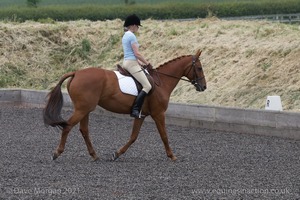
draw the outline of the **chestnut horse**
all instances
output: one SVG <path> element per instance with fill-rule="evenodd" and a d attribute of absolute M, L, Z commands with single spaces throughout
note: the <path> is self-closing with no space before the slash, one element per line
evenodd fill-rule
<path fill-rule="evenodd" d="M 80 123 L 80 131 L 85 141 L 89 153 L 94 160 L 99 159 L 90 140 L 88 127 L 89 115 L 98 105 L 109 111 L 122 114 L 129 114 L 134 101 L 136 97 L 132 95 L 125 94 L 120 91 L 117 77 L 113 71 L 97 68 L 88 68 L 65 74 L 51 91 L 48 95 L 48 101 L 43 113 L 45 125 L 56 126 L 62 129 L 61 139 L 59 144 L 53 155 L 53 160 L 63 153 L 68 135 L 71 129 L 78 123 Z M 181 56 L 165 63 L 155 69 L 149 71 L 156 83 L 154 90 L 146 97 L 142 109 L 142 114 L 146 116 L 150 115 L 154 121 L 156 125 L 165 148 L 168 157 L 174 160 L 178 159 L 174 155 L 169 145 L 165 124 L 165 113 L 167 109 L 169 100 L 171 93 L 181 79 L 190 82 L 195 86 L 197 91 L 204 91 L 206 88 L 206 82 L 201 63 L 199 59 L 202 51 L 198 50 L 195 55 Z M 70 78 L 67 85 L 67 89 L 74 106 L 74 111 L 71 117 L 66 122 L 61 116 L 61 112 L 63 104 L 63 98 L 61 90 L 61 84 L 68 78 Z M 140 119 L 134 119 L 132 131 L 129 141 L 121 148 L 113 154 L 113 161 L 124 153 L 137 138 L 144 118 Z M 182 78 L 183 76 L 188 79 Z"/>

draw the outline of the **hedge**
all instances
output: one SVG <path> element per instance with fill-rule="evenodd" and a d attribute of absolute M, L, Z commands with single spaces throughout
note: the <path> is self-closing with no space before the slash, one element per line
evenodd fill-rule
<path fill-rule="evenodd" d="M 86 19 L 94 21 L 99 20 L 110 20 L 118 18 L 123 19 L 130 14 L 135 13 L 143 19 L 153 18 L 154 19 L 173 19 L 196 18 L 204 18 L 212 14 L 218 17 L 249 16 L 250 15 L 279 14 L 300 13 L 300 5 L 298 0 L 277 1 L 265 0 L 266 1 L 252 2 L 241 2 L 233 1 L 235 2 L 212 3 L 185 3 L 173 4 L 169 3 L 149 5 L 145 4 L 127 5 L 108 5 L 102 6 L 98 4 L 93 5 L 69 6 L 46 6 L 34 8 L 24 7 L 9 7 L 0 9 L 0 19 L 5 20 L 14 20 L 22 22 L 28 20 L 37 20 L 49 18 L 58 21 L 65 21 L 82 19 Z"/>

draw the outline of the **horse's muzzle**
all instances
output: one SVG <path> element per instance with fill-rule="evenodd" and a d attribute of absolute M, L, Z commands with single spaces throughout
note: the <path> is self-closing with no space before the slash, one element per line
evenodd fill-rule
<path fill-rule="evenodd" d="M 201 92 L 206 90 L 206 85 L 202 86 L 196 83 L 193 85 L 196 87 L 196 91 L 197 91 Z"/>

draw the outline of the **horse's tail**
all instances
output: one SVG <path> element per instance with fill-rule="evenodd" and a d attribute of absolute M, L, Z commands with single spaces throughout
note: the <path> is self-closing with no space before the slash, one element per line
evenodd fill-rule
<path fill-rule="evenodd" d="M 44 123 L 53 127 L 59 126 L 57 127 L 62 128 L 67 127 L 68 123 L 61 116 L 61 112 L 63 105 L 63 95 L 61 91 L 61 86 L 64 81 L 68 78 L 70 77 L 74 77 L 75 73 L 76 72 L 72 72 L 65 74 L 60 80 L 56 86 L 50 91 L 47 97 L 48 97 L 48 101 L 43 111 L 43 115 Z"/>

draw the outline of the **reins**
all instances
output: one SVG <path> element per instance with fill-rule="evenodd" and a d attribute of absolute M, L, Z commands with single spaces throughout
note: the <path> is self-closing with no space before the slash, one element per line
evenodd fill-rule
<path fill-rule="evenodd" d="M 193 82 L 189 80 L 181 77 L 178 77 L 171 75 L 160 72 L 156 70 L 154 70 L 155 72 L 156 73 L 167 76 L 173 78 L 178 79 L 189 82 Z"/>
<path fill-rule="evenodd" d="M 182 80 L 190 83 L 194 85 L 196 82 L 205 78 L 205 76 L 198 78 L 197 75 L 196 71 L 195 73 L 195 78 L 194 80 L 190 80 L 185 78 L 175 76 L 161 72 L 160 72 L 155 69 L 156 70 L 152 70 L 157 74 L 165 75 L 166 76 L 180 80 Z M 191 57 L 193 58 L 191 67 L 190 68 L 188 73 L 187 73 L 188 75 L 191 71 L 193 67 L 194 71 L 196 70 L 195 64 L 196 60 L 196 57 L 195 56 Z M 202 67 L 201 68 L 202 70 Z"/>

